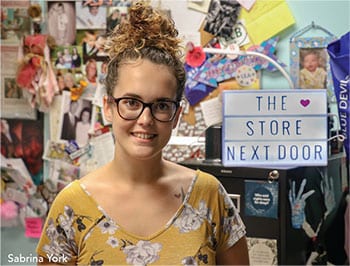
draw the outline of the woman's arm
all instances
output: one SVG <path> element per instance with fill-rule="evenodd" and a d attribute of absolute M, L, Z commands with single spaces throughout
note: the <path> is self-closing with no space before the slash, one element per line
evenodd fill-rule
<path fill-rule="evenodd" d="M 221 253 L 216 254 L 216 264 L 219 265 L 249 265 L 249 257 L 248 253 L 247 242 L 245 237 L 242 237 L 230 248 Z"/>

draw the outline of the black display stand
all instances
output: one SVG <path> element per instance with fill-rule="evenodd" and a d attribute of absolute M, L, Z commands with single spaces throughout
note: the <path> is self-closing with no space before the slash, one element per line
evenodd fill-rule
<path fill-rule="evenodd" d="M 306 263 L 312 251 L 316 249 L 315 245 L 320 246 L 326 250 L 328 254 L 328 260 L 336 264 L 345 260 L 341 240 L 344 235 L 344 229 L 340 228 L 336 232 L 332 232 L 333 235 L 339 235 L 334 240 L 326 239 L 329 234 L 329 228 L 333 228 L 336 221 L 335 217 L 335 213 L 339 211 L 339 207 L 343 197 L 344 178 L 346 180 L 346 174 L 345 159 L 340 154 L 329 158 L 327 167 L 298 167 L 287 169 L 263 168 L 225 167 L 219 162 L 200 160 L 190 160 L 180 163 L 183 165 L 193 169 L 199 169 L 214 175 L 218 178 L 229 193 L 240 194 L 240 214 L 247 228 L 247 237 L 252 237 L 270 239 L 276 239 L 278 251 L 278 265 L 284 265 L 288 264 L 301 265 Z M 275 177 L 277 173 L 278 178 L 272 182 L 278 182 L 279 195 L 278 198 L 278 219 L 270 218 L 245 215 L 245 180 L 265 181 L 272 180 L 270 176 Z M 288 196 L 291 181 L 295 181 L 296 187 L 299 187 L 303 178 L 307 178 L 307 184 L 305 187 L 305 192 L 311 189 L 315 190 L 313 195 L 307 199 L 307 203 L 305 209 L 306 218 L 311 227 L 316 230 L 317 226 L 321 223 L 318 240 L 316 241 L 309 238 L 303 229 L 293 229 L 291 223 L 291 209 Z M 322 176 L 321 171 L 325 171 L 332 182 L 333 193 L 336 204 L 330 215 L 324 216 L 326 209 L 324 202 L 324 195 L 321 188 L 322 182 Z M 339 251 L 334 251 L 335 245 L 339 247 Z"/>

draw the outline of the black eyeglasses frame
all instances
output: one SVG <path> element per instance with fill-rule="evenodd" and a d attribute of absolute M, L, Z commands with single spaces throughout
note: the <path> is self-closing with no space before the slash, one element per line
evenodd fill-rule
<path fill-rule="evenodd" d="M 112 96 L 108 95 L 107 102 L 116 104 L 118 113 L 121 118 L 125 120 L 131 121 L 132 120 L 136 120 L 141 116 L 143 112 L 146 107 L 149 107 L 152 117 L 156 120 L 160 122 L 165 123 L 173 121 L 176 115 L 177 111 L 180 106 L 180 102 L 179 101 L 169 100 L 153 101 L 155 102 L 146 103 L 141 100 L 137 98 L 131 97 L 122 97 L 116 98 Z M 119 108 L 119 103 L 121 100 L 125 100 L 127 99 L 134 100 L 139 102 L 142 104 L 142 108 L 138 116 L 132 119 L 123 117 L 120 113 Z M 152 105 L 161 102 L 170 102 L 174 104 L 175 104 L 175 110 L 173 114 L 169 120 L 164 121 L 157 118 L 156 118 L 154 114 L 153 115 Z"/>

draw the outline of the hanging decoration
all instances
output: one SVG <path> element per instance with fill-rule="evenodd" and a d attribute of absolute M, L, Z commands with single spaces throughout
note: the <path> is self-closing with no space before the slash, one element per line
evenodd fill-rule
<path fill-rule="evenodd" d="M 207 59 L 193 76 L 193 80 L 194 80 L 212 87 L 217 87 L 218 83 L 235 77 L 237 73 L 238 68 L 245 65 L 250 67 L 257 71 L 258 70 L 267 69 L 270 71 L 275 71 L 276 69 L 273 65 L 266 60 L 264 58 L 250 55 L 245 56 L 239 56 L 235 61 L 226 56 L 217 59 L 213 57 L 207 56 Z M 268 56 L 272 59 L 276 60 L 277 58 L 274 54 L 276 48 L 275 48 L 278 38 L 274 38 L 264 42 L 259 46 L 254 47 L 250 50 L 259 52 L 264 54 Z M 281 66 L 285 66 L 283 63 Z"/>
<path fill-rule="evenodd" d="M 326 48 L 328 44 L 336 39 L 336 36 L 323 27 L 312 22 L 311 24 L 294 33 L 290 39 L 290 74 L 295 88 L 306 89 L 327 89 L 329 99 L 334 102 L 334 95 L 328 54 L 327 56 Z M 324 34 L 325 32 L 327 36 L 320 36 L 320 34 L 315 35 L 315 31 L 320 31 Z M 316 65 L 309 63 L 315 60 Z M 303 37 L 306 33 L 310 33 L 307 37 Z"/>
<path fill-rule="evenodd" d="M 34 4 L 28 8 L 28 15 L 32 18 L 34 31 L 34 35 L 29 35 L 24 37 L 19 46 L 18 57 L 19 62 L 16 81 L 19 87 L 25 90 L 25 94 L 29 100 L 30 104 L 34 107 L 43 112 L 48 112 L 54 96 L 59 90 L 57 81 L 50 60 L 50 50 L 55 46 L 55 42 L 53 38 L 46 34 L 41 34 L 41 15 L 42 11 L 40 5 Z"/>

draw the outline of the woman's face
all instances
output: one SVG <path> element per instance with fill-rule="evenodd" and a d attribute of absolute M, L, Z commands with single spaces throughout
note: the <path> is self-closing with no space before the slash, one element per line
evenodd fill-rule
<path fill-rule="evenodd" d="M 65 88 L 65 84 L 63 76 L 57 76 L 58 88 L 59 86 L 60 91 L 61 91 Z"/>
<path fill-rule="evenodd" d="M 70 75 L 66 76 L 65 77 L 65 83 L 66 87 L 70 88 L 74 87 L 74 78 Z"/>
<path fill-rule="evenodd" d="M 107 118 L 112 122 L 113 132 L 116 137 L 115 148 L 119 155 L 125 159 L 132 158 L 142 160 L 146 160 L 156 157 L 160 158 L 162 149 L 167 143 L 171 135 L 172 129 L 175 128 L 179 116 L 180 108 L 177 112 L 176 116 L 173 121 L 167 122 L 160 122 L 154 119 L 149 108 L 145 108 L 140 116 L 135 120 L 125 120 L 118 115 L 116 104 L 107 104 L 105 98 L 104 110 Z M 146 103 L 150 103 L 160 99 L 176 100 L 176 79 L 167 66 L 155 64 L 147 60 L 138 60 L 140 61 L 121 65 L 119 69 L 119 80 L 113 94 L 114 98 L 125 97 L 133 97 Z"/>
<path fill-rule="evenodd" d="M 90 63 L 87 65 L 86 72 L 88 78 L 91 77 L 95 77 L 96 75 L 97 68 L 96 64 L 92 63 Z"/>
<path fill-rule="evenodd" d="M 82 119 L 82 121 L 84 124 L 89 123 L 90 117 L 90 113 L 87 111 L 83 111 L 81 119 Z"/>

